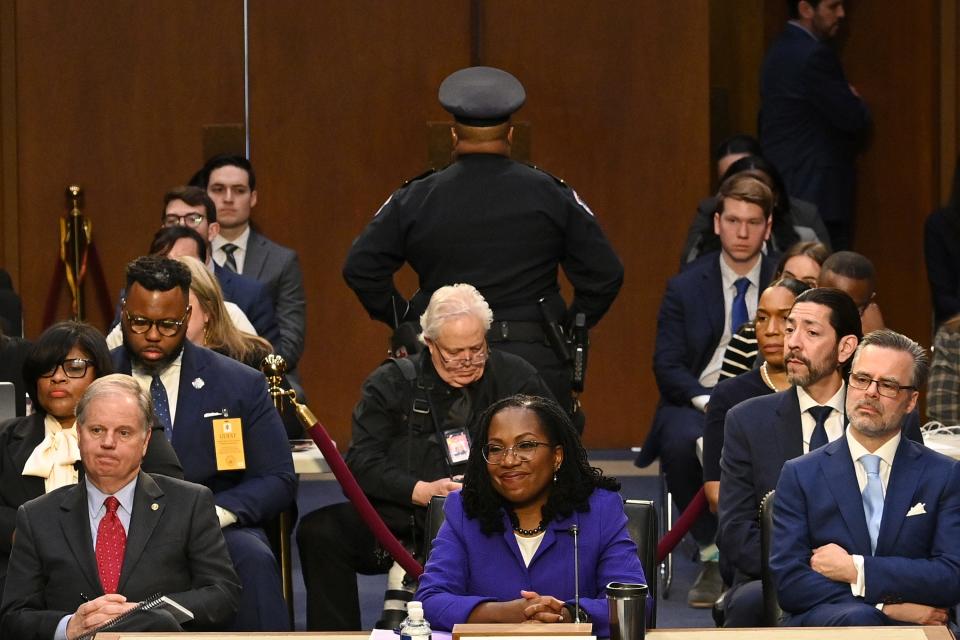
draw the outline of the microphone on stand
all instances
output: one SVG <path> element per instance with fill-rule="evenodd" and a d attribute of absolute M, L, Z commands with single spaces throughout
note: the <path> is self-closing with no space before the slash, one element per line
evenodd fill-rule
<path fill-rule="evenodd" d="M 578 537 L 579 529 L 577 524 L 572 524 L 569 529 L 569 533 L 573 536 L 574 554 L 575 597 L 574 623 L 580 624 L 580 606 L 579 602 L 580 598 L 579 591 L 579 552 Z"/>

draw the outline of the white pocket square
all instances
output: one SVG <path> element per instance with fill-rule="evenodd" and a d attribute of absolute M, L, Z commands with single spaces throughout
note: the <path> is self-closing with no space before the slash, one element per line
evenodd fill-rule
<path fill-rule="evenodd" d="M 918 503 L 909 509 L 905 517 L 909 517 L 924 514 L 926 513 L 925 507 L 925 503 Z"/>

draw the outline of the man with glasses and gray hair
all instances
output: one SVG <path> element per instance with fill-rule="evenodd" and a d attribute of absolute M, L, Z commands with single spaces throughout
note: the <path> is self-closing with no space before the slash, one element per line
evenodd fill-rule
<path fill-rule="evenodd" d="M 425 351 L 406 358 L 392 359 L 379 366 L 364 382 L 352 419 L 352 442 L 345 459 L 361 487 L 393 533 L 416 554 L 423 550 L 426 507 L 433 495 L 443 496 L 460 488 L 476 417 L 493 402 L 517 394 L 554 398 L 534 368 L 520 357 L 489 348 L 486 337 L 493 316 L 489 306 L 475 287 L 464 283 L 437 288 L 420 320 Z M 307 629 L 325 631 L 362 629 L 355 573 L 380 574 L 390 569 L 393 560 L 380 548 L 351 503 L 339 503 L 303 516 L 296 535 L 307 593 Z M 409 600 L 413 589 L 402 590 L 402 574 L 389 582 L 385 615 L 377 627 L 393 628 L 405 615 L 402 601 L 392 608 L 390 600 Z"/>
<path fill-rule="evenodd" d="M 265 378 L 257 371 L 216 352 L 194 345 L 184 337 L 192 311 L 187 298 L 191 281 L 190 269 L 178 261 L 156 256 L 143 256 L 127 264 L 126 295 L 121 311 L 123 346 L 111 351 L 116 371 L 129 374 L 150 394 L 156 415 L 182 464 L 186 479 L 211 488 L 226 543 L 243 586 L 234 631 L 289 631 L 289 618 L 282 594 L 279 568 L 262 526 L 294 504 L 296 482 L 289 445 L 282 421 L 268 394 Z"/>
<path fill-rule="evenodd" d="M 914 410 L 930 364 L 926 350 L 908 337 L 883 328 L 864 337 L 853 358 L 845 406 L 850 425 L 844 436 L 805 456 L 786 462 L 775 493 L 773 545 L 770 564 L 776 580 L 780 606 L 788 615 L 787 626 L 878 626 L 895 624 L 945 625 L 949 609 L 960 603 L 960 466 L 956 461 L 903 437 L 905 418 Z"/>

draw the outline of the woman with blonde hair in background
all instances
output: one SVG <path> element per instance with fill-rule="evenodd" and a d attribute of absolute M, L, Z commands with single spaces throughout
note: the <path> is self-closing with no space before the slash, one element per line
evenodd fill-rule
<path fill-rule="evenodd" d="M 176 258 L 188 267 L 191 273 L 190 300 L 193 310 L 187 327 L 186 336 L 193 344 L 203 346 L 258 369 L 264 357 L 274 351 L 268 341 L 258 336 L 238 329 L 231 320 L 225 307 L 222 290 L 214 275 L 197 259 L 187 256 Z"/>

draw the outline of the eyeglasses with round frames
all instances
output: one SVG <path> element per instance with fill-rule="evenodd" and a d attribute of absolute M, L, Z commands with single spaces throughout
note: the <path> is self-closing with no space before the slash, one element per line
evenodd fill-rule
<path fill-rule="evenodd" d="M 858 373 L 850 373 L 848 380 L 849 384 L 852 388 L 860 390 L 868 390 L 872 383 L 876 383 L 879 396 L 890 398 L 895 398 L 901 390 L 916 390 L 916 386 L 903 385 L 887 380 L 875 380 L 866 375 Z"/>
<path fill-rule="evenodd" d="M 91 360 L 79 358 L 67 358 L 60 362 L 55 363 L 51 369 L 39 376 L 46 379 L 55 375 L 58 368 L 62 368 L 65 376 L 69 378 L 81 378 L 85 376 L 88 368 L 94 366 L 95 362 Z"/>
<path fill-rule="evenodd" d="M 188 304 L 186 310 L 183 315 L 179 320 L 171 319 L 165 319 L 153 320 L 140 316 L 134 316 L 124 309 L 124 311 L 130 331 L 136 334 L 144 334 L 150 331 L 151 327 L 155 326 L 160 335 L 166 337 L 172 337 L 176 335 L 184 324 L 192 306 Z"/>
<path fill-rule="evenodd" d="M 535 455 L 538 448 L 542 446 L 547 447 L 553 446 L 549 443 L 534 441 L 522 441 L 510 447 L 492 443 L 487 443 L 480 448 L 484 459 L 490 464 L 497 465 L 502 464 L 508 454 L 512 453 L 519 461 L 530 461 Z"/>
<path fill-rule="evenodd" d="M 203 214 L 195 212 L 181 215 L 177 214 L 167 214 L 164 216 L 163 223 L 165 227 L 183 226 L 194 227 L 198 227 L 207 217 Z"/>
<path fill-rule="evenodd" d="M 443 349 L 436 341 L 432 341 L 437 348 L 439 358 L 447 369 L 463 369 L 482 364 L 489 358 L 489 352 L 486 344 L 480 347 L 478 351 L 465 356 L 446 356 Z"/>

